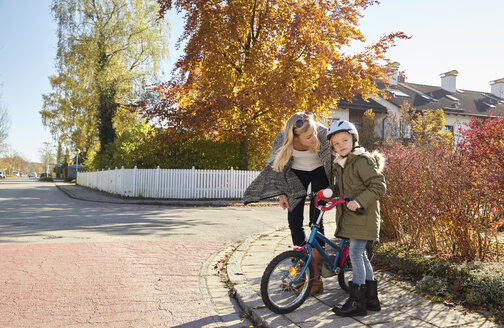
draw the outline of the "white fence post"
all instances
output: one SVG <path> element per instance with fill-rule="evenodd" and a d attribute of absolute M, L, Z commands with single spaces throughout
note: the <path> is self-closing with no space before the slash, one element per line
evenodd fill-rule
<path fill-rule="evenodd" d="M 199 198 L 198 195 L 196 188 L 196 171 L 194 166 L 192 166 L 190 174 L 190 189 L 189 194 L 191 198 Z"/>
<path fill-rule="evenodd" d="M 104 174 L 105 170 L 103 168 L 100 175 L 99 186 L 99 190 L 104 191 L 105 191 L 105 172 Z"/>
<path fill-rule="evenodd" d="M 155 179 L 155 198 L 160 198 L 160 183 L 159 178 L 160 180 L 160 166 L 157 166 L 156 170 Z"/>
<path fill-rule="evenodd" d="M 119 174 L 119 193 L 121 196 L 125 196 L 124 183 L 124 166 L 121 166 L 121 168 Z"/>
<path fill-rule="evenodd" d="M 233 167 L 231 167 L 229 171 L 228 191 L 228 193 L 227 197 L 230 198 L 234 198 L 235 196 L 235 173 Z"/>
<path fill-rule="evenodd" d="M 137 168 L 138 167 L 134 166 L 133 173 L 132 194 L 132 197 L 138 197 L 137 187 L 136 183 L 137 179 Z"/>

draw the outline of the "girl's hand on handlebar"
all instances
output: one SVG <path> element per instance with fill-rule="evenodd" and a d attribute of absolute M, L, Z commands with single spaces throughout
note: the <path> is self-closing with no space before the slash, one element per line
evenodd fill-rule
<path fill-rule="evenodd" d="M 360 207 L 356 201 L 352 200 L 353 201 L 348 202 L 346 206 L 347 206 L 348 209 L 352 211 L 356 211 Z"/>
<path fill-rule="evenodd" d="M 282 209 L 288 209 L 290 207 L 288 201 L 287 196 L 285 195 L 280 195 L 279 198 L 279 204 Z"/>
<path fill-rule="evenodd" d="M 332 209 L 336 206 L 340 204 L 345 204 L 349 210 L 356 212 L 358 214 L 364 214 L 365 210 L 361 207 L 359 203 L 353 200 L 347 199 L 342 199 L 338 198 L 328 199 L 327 194 L 328 196 L 329 192 L 332 197 L 332 191 L 329 187 L 328 189 L 321 190 L 316 193 L 314 193 L 315 197 L 315 206 L 319 209 L 323 211 L 327 211 Z M 319 202 L 320 200 L 326 201 L 325 205 L 320 205 Z"/>

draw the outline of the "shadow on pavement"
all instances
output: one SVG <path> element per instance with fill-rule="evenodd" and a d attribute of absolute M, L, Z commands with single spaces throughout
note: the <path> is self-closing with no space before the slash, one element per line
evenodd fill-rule
<path fill-rule="evenodd" d="M 57 232 L 70 230 L 86 232 L 98 232 L 115 235 L 132 235 L 143 236 L 155 234 L 161 237 L 176 230 L 190 236 L 190 228 L 197 220 L 182 215 L 183 209 L 177 209 L 167 212 L 165 207 L 153 206 L 144 206 L 125 204 L 95 203 L 76 200 L 68 198 L 64 193 L 60 191 L 51 183 L 47 184 L 41 184 L 30 188 L 24 189 L 22 194 L 9 197 L 10 193 L 0 190 L 0 243 L 5 242 L 7 238 L 19 237 L 38 236 L 48 232 L 53 233 L 45 239 L 59 239 Z M 205 224 L 210 225 L 216 225 L 209 219 Z M 197 221 L 201 224 L 201 219 Z M 41 198 L 41 194 L 45 196 Z"/>

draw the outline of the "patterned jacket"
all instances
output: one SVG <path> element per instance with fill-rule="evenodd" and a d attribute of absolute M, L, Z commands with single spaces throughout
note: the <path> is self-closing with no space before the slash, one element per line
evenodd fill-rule
<path fill-rule="evenodd" d="M 293 158 L 291 157 L 281 172 L 277 172 L 273 170 L 272 165 L 278 151 L 283 144 L 284 135 L 283 130 L 275 137 L 272 147 L 272 153 L 265 167 L 258 177 L 252 182 L 246 190 L 244 196 L 244 203 L 246 204 L 277 196 L 284 194 L 287 196 L 290 210 L 294 209 L 297 204 L 306 196 L 306 191 L 298 177 L 291 169 Z M 318 153 L 325 170 L 329 183 L 333 184 L 332 173 L 332 153 L 330 145 L 327 139 L 327 128 L 321 125 L 317 129 L 317 137 L 320 143 L 320 149 Z"/>

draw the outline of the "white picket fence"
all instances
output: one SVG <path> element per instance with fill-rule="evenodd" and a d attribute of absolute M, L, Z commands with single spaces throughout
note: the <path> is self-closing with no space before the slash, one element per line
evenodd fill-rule
<path fill-rule="evenodd" d="M 79 185 L 122 196 L 161 199 L 235 199 L 242 198 L 245 190 L 261 171 L 225 170 L 210 170 L 188 169 L 146 169 L 139 169 L 135 168 L 131 169 L 119 168 L 90 172 L 78 172 L 76 182 Z"/>

